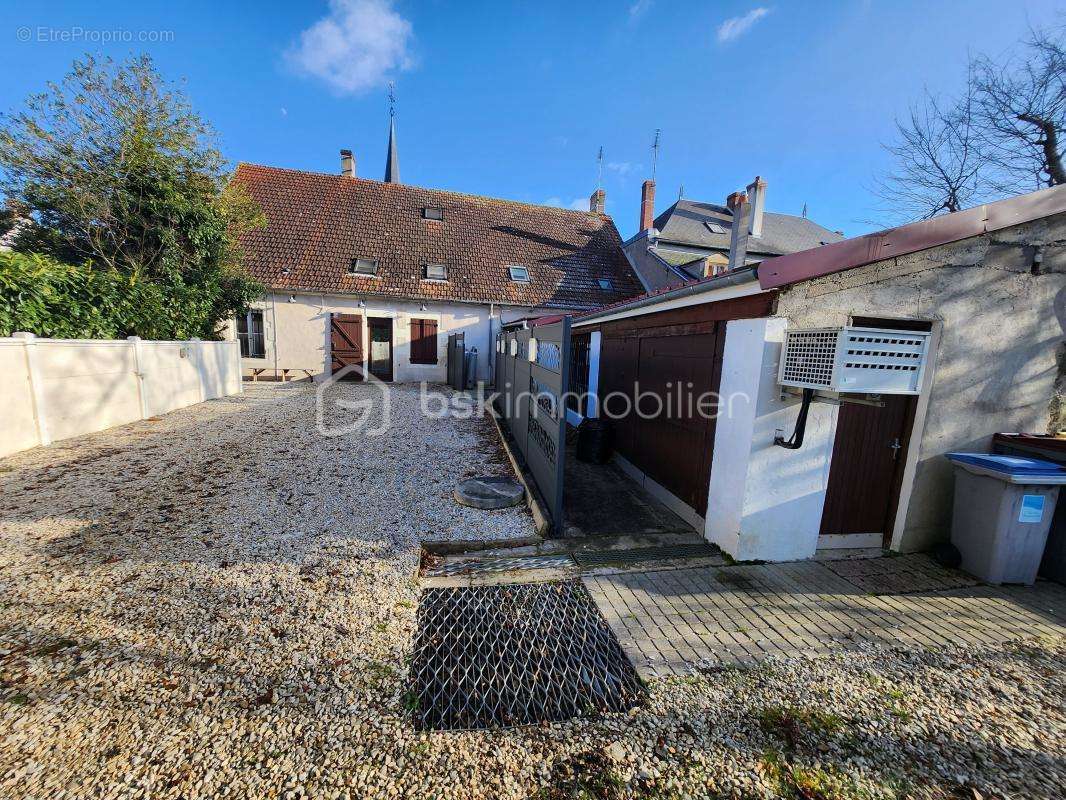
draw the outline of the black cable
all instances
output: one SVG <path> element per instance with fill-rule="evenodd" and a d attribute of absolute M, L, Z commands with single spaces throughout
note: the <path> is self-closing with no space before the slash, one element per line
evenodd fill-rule
<path fill-rule="evenodd" d="M 787 440 L 780 435 L 775 436 L 774 443 L 777 446 L 792 450 L 798 449 L 802 446 L 809 409 L 816 390 L 809 388 L 802 389 L 802 401 L 795 428 L 791 437 Z"/>

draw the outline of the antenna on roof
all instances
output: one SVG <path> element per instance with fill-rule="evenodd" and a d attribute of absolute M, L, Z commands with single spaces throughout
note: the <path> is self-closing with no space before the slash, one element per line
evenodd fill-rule
<path fill-rule="evenodd" d="M 602 189 L 602 176 L 603 158 L 604 154 L 602 145 L 598 149 L 597 164 L 597 190 Z"/>
<path fill-rule="evenodd" d="M 389 112 L 390 117 L 395 116 L 395 103 L 396 99 L 395 94 L 395 82 L 391 80 L 388 84 L 388 90 Z"/>
<path fill-rule="evenodd" d="M 806 202 L 804 202 L 802 210 L 802 217 L 806 219 L 808 215 L 808 207 Z"/>
<path fill-rule="evenodd" d="M 678 198 L 679 200 L 683 199 L 684 193 L 684 187 L 682 182 L 679 187 Z"/>
<path fill-rule="evenodd" d="M 654 141 L 652 146 L 653 154 L 652 175 L 651 180 L 654 181 L 656 176 L 657 161 L 660 145 L 661 129 L 656 129 L 655 132 Z"/>

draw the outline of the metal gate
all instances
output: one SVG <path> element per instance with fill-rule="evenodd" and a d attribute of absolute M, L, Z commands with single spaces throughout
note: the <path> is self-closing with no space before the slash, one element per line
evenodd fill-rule
<path fill-rule="evenodd" d="M 465 342 L 465 333 L 461 332 L 449 335 L 448 340 L 447 382 L 450 387 L 456 390 L 462 390 L 467 388 L 466 373 Z"/>
<path fill-rule="evenodd" d="M 564 317 L 545 324 L 533 323 L 530 328 L 502 331 L 497 340 L 496 381 L 501 415 L 533 478 L 534 483 L 544 501 L 554 532 L 560 536 L 563 531 L 563 477 L 565 457 L 566 412 L 564 399 L 568 390 L 570 347 L 570 317 Z"/>

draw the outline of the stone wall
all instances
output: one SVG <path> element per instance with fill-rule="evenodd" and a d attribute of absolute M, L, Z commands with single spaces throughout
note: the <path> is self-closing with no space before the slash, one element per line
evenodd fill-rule
<path fill-rule="evenodd" d="M 781 292 L 777 312 L 792 328 L 846 325 L 854 315 L 896 318 L 916 318 L 934 321 L 935 351 L 931 356 L 934 370 L 927 411 L 915 423 L 921 444 L 899 549 L 921 550 L 945 537 L 950 529 L 953 493 L 952 468 L 942 454 L 957 450 L 988 450 L 992 434 L 998 431 L 1048 432 L 1066 426 L 1063 414 L 1066 314 L 1066 214 L 1062 214 L 798 284 Z M 1037 254 L 1042 254 L 1042 262 L 1034 268 Z"/>

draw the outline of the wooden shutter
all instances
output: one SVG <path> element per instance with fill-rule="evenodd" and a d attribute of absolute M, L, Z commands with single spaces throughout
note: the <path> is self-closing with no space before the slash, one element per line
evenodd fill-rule
<path fill-rule="evenodd" d="M 437 321 L 428 319 L 411 319 L 410 324 L 411 343 L 410 348 L 411 355 L 410 359 L 412 364 L 425 364 L 434 365 L 438 363 L 437 352 Z"/>

